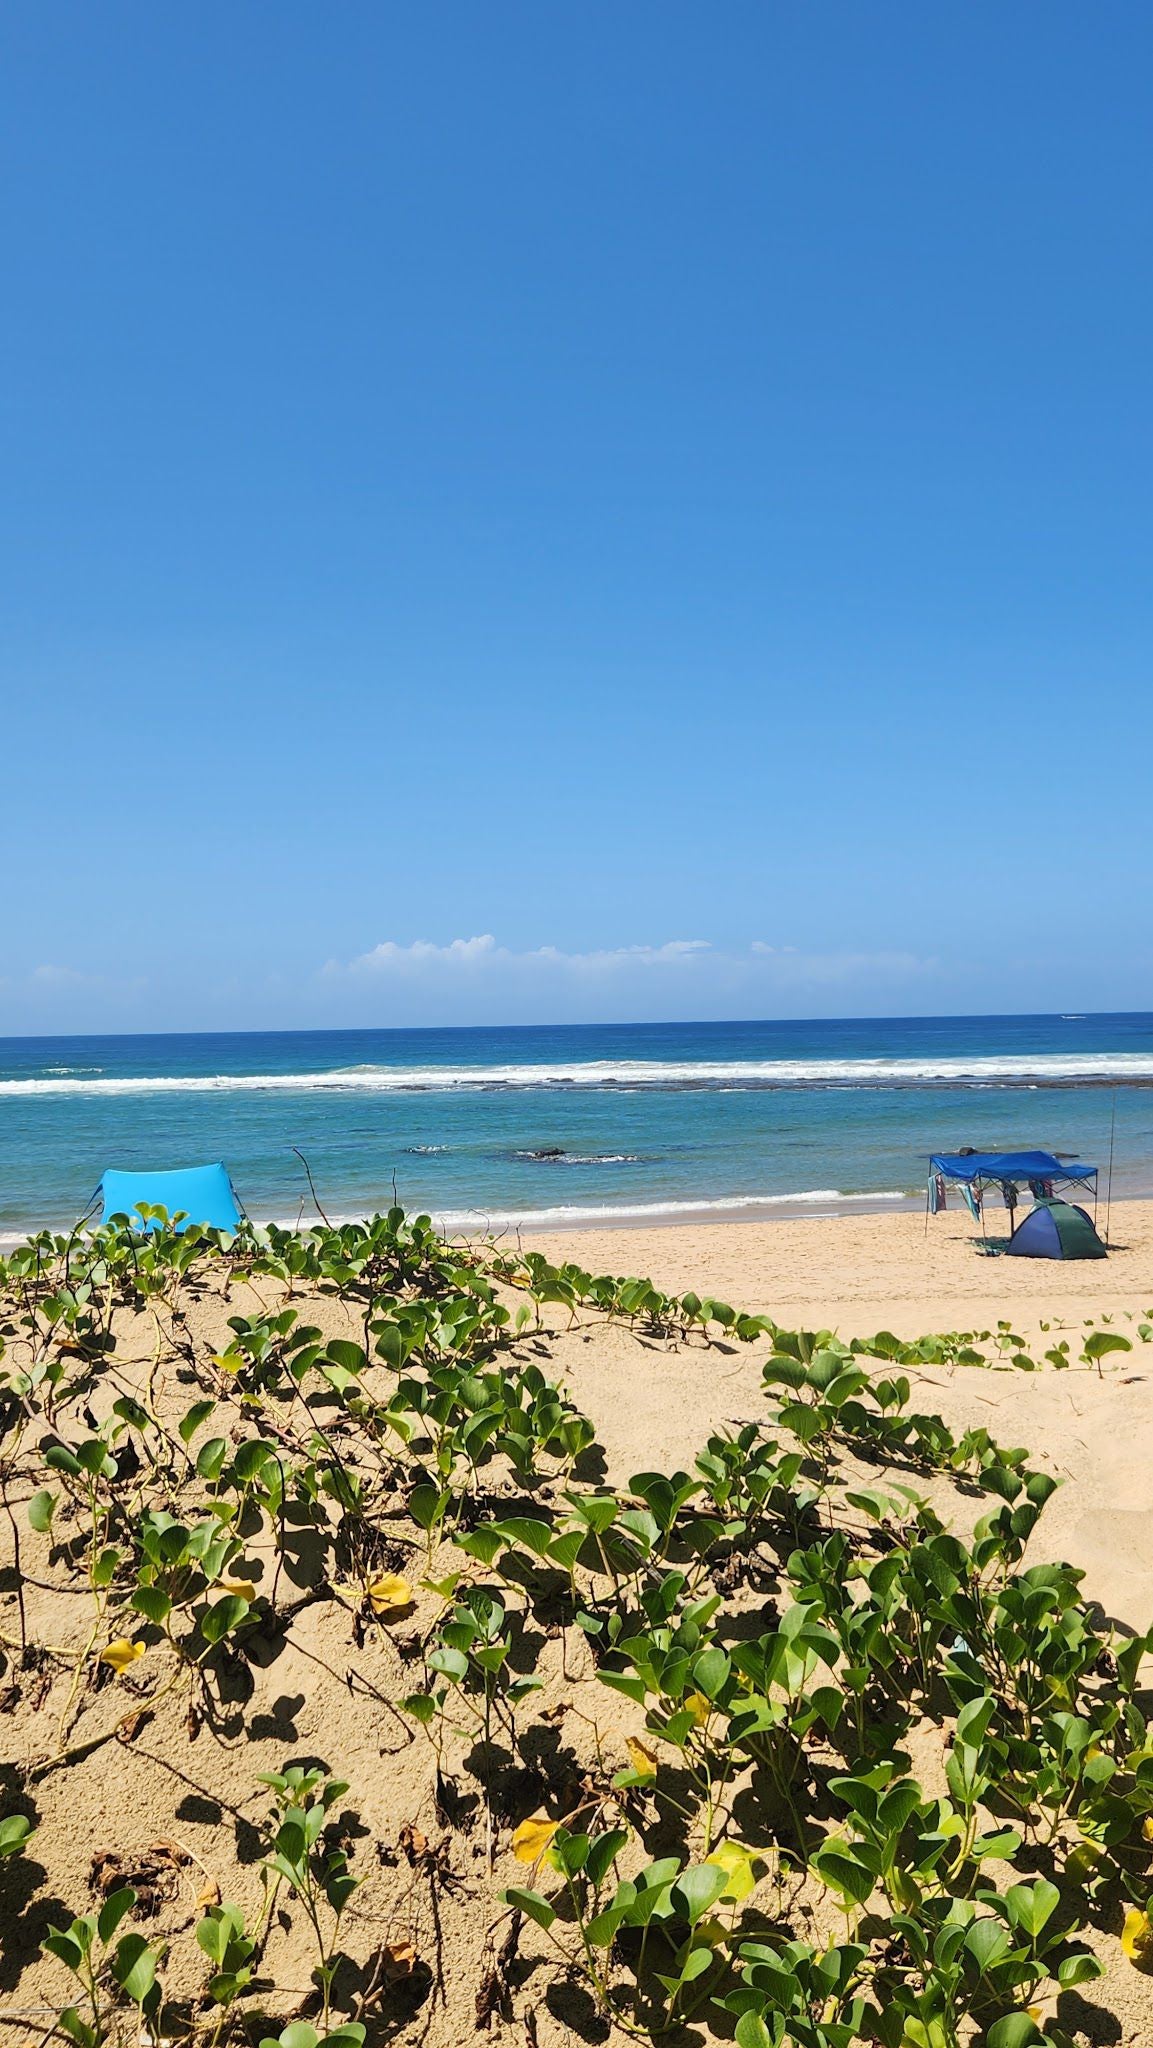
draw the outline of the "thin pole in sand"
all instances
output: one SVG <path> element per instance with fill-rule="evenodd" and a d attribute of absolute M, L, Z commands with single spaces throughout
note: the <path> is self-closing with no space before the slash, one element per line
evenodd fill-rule
<path fill-rule="evenodd" d="M 1105 1231 L 1104 1236 L 1107 1249 L 1110 1242 L 1111 1200 L 1114 1152 L 1116 1104 L 1116 1088 L 1112 1096 L 1110 1133 L 1108 1159 Z"/>

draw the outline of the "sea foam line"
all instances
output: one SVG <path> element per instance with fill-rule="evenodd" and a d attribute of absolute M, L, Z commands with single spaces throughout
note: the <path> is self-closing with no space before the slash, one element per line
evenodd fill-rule
<path fill-rule="evenodd" d="M 454 1092 L 571 1089 L 753 1089 L 818 1085 L 866 1087 L 961 1085 L 1153 1082 L 1153 1050 L 1147 1053 L 1054 1054 L 945 1058 L 776 1059 L 720 1062 L 631 1060 L 465 1066 L 381 1066 L 296 1073 L 77 1077 L 52 1074 L 0 1080 L 0 1097 L 132 1096 L 165 1094 Z"/>
<path fill-rule="evenodd" d="M 561 1205 L 532 1210 L 455 1211 L 434 1216 L 433 1221 L 445 1233 L 504 1231 L 513 1228 L 533 1229 L 560 1226 L 664 1219 L 679 1216 L 690 1217 L 811 1204 L 893 1202 L 906 1200 L 904 1189 L 848 1194 L 836 1189 L 819 1189 L 772 1195 L 733 1196 L 713 1199 L 678 1199 L 631 1204 Z"/>
<path fill-rule="evenodd" d="M 720 1198 L 674 1199 L 644 1203 L 593 1205 L 562 1205 L 526 1210 L 509 1210 L 496 1205 L 488 1209 L 471 1208 L 432 1214 L 435 1226 L 445 1234 L 486 1234 L 514 1229 L 546 1228 L 553 1225 L 613 1223 L 623 1221 L 699 1216 L 802 1205 L 891 1203 L 910 1199 L 907 1190 L 890 1190 L 846 1192 L 833 1188 L 804 1190 L 775 1194 L 734 1195 Z M 309 1229 L 314 1218 L 297 1212 L 271 1219 L 286 1229 Z M 329 1214 L 334 1225 L 366 1221 L 369 1211 L 360 1210 Z M 37 1226 L 29 1226 L 28 1232 L 0 1231 L 0 1247 L 22 1244 Z M 270 1219 L 253 1215 L 252 1221 L 258 1229 Z M 71 1225 L 49 1226 L 65 1235 Z"/>

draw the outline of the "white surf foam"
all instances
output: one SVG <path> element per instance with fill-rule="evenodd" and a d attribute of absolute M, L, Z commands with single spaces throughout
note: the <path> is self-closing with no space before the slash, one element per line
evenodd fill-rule
<path fill-rule="evenodd" d="M 805 1086 L 892 1087 L 943 1084 L 990 1086 L 999 1083 L 1153 1082 L 1153 1048 L 1147 1053 L 1102 1053 L 993 1056 L 969 1059 L 940 1057 L 806 1060 L 690 1061 L 595 1061 L 481 1066 L 365 1067 L 298 1073 L 79 1077 L 53 1073 L 0 1080 L 0 1096 L 119 1096 L 169 1094 L 471 1091 L 475 1090 L 767 1088 Z"/>
<path fill-rule="evenodd" d="M 448 1234 L 486 1234 L 511 1230 L 599 1224 L 725 1214 L 803 1206 L 833 1206 L 899 1202 L 911 1198 L 906 1190 L 845 1192 L 834 1188 L 802 1190 L 776 1194 L 736 1195 L 719 1198 L 679 1199 L 628 1204 L 582 1205 L 556 1205 L 534 1209 L 514 1210 L 496 1206 L 487 1210 L 473 1208 L 432 1214 L 435 1227 Z M 296 1212 L 272 1220 L 285 1229 L 309 1228 L 315 1217 Z M 365 1221 L 368 1211 L 329 1212 L 329 1219 L 334 1225 Z M 0 1232 L 0 1247 L 25 1243 L 29 1232 Z M 257 1229 L 270 1219 L 252 1217 Z M 67 1226 L 53 1226 L 66 1234 Z"/>
<path fill-rule="evenodd" d="M 487 1211 L 475 1209 L 443 1212 L 432 1217 L 438 1228 L 451 1234 L 542 1228 L 555 1226 L 607 1224 L 771 1210 L 795 1206 L 889 1203 L 908 1199 L 904 1190 L 848 1193 L 835 1189 L 815 1189 L 768 1195 L 738 1195 L 720 1198 L 684 1199 L 605 1205 L 565 1204 L 522 1210 L 495 1207 Z"/>

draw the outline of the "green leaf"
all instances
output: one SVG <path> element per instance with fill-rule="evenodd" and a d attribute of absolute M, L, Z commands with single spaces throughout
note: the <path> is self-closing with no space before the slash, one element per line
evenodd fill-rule
<path fill-rule="evenodd" d="M 143 2005 L 155 1982 L 156 1976 L 157 1955 L 143 1935 L 132 1933 L 125 1936 L 118 1945 L 111 1963 L 112 1974 L 130 1999 L 138 2005 Z"/>
<path fill-rule="evenodd" d="M 553 1535 L 550 1526 L 542 1521 L 527 1517 L 511 1517 L 493 1525 L 494 1530 L 506 1544 L 526 1549 L 540 1560 L 549 1555 Z"/>
<path fill-rule="evenodd" d="M 91 1571 L 93 1587 L 104 1588 L 111 1584 L 120 1561 L 120 1552 L 115 1546 L 108 1546 L 101 1550 L 92 1563 Z"/>
<path fill-rule="evenodd" d="M 98 2031 L 81 2019 L 75 2006 L 71 2006 L 62 2011 L 59 2017 L 59 2026 L 68 2037 L 80 2048 L 98 2048 L 99 2038 Z"/>
<path fill-rule="evenodd" d="M 213 1438 L 202 1446 L 196 1460 L 196 1471 L 200 1477 L 212 1483 L 218 1479 L 227 1453 L 228 1446 L 225 1438 Z"/>
<path fill-rule="evenodd" d="M 750 2009 L 741 2014 L 736 2023 L 734 2037 L 738 2048 L 775 2048 L 774 2038 L 765 2021 L 759 2013 Z"/>
<path fill-rule="evenodd" d="M 160 1588 L 153 1586 L 138 1586 L 132 1596 L 131 1606 L 155 1624 L 159 1625 L 166 1619 L 172 1608 L 171 1598 Z"/>
<path fill-rule="evenodd" d="M 675 1909 L 694 1926 L 718 1899 L 728 1883 L 728 1872 L 715 1866 L 703 1864 L 686 1868 L 671 1888 L 670 1899 Z"/>
<path fill-rule="evenodd" d="M 551 1927 L 556 1917 L 553 1907 L 536 1891 L 511 1886 L 500 1894 L 502 1901 L 525 1913 L 541 1927 L 546 1930 Z"/>
<path fill-rule="evenodd" d="M 984 1918 L 974 1922 L 965 1935 L 963 1946 L 972 1955 L 980 1973 L 984 1973 L 1004 1956 L 1010 1945 L 1010 1934 L 1000 1919 Z"/>
<path fill-rule="evenodd" d="M 715 1701 L 723 1690 L 731 1670 L 730 1660 L 726 1652 L 718 1647 L 712 1647 L 698 1654 L 693 1665 L 693 1677 L 697 1688 L 711 1701 Z"/>
<path fill-rule="evenodd" d="M 690 1948 L 682 1965 L 680 1981 L 683 1985 L 694 1981 L 707 1973 L 713 1962 L 713 1951 L 708 1945 Z"/>
<path fill-rule="evenodd" d="M 207 1644 L 216 1645 L 242 1621 L 249 1611 L 250 1603 L 238 1595 L 228 1595 L 210 1606 L 200 1619 L 200 1631 Z"/>
<path fill-rule="evenodd" d="M 1038 1879 L 1032 1886 L 1021 1884 L 1009 1888 L 1005 1896 L 1005 1904 L 1014 1925 L 1020 1927 L 1035 1941 L 1060 1903 L 1060 1893 L 1055 1886 L 1043 1879 Z"/>
<path fill-rule="evenodd" d="M 428 1484 L 415 1487 L 408 1498 L 408 1511 L 414 1522 L 427 1532 L 442 1518 L 449 1501 L 449 1495 Z"/>
<path fill-rule="evenodd" d="M 451 1646 L 442 1645 L 430 1653 L 428 1659 L 428 1667 L 458 1682 L 467 1677 L 468 1667 L 468 1657 L 461 1651 Z"/>
<path fill-rule="evenodd" d="M 602 1884 L 615 1858 L 629 1840 L 629 1831 L 625 1829 L 614 1829 L 596 1837 L 591 1844 L 585 1866 L 585 1873 L 594 1887 Z"/>
<path fill-rule="evenodd" d="M 104 1903 L 97 1920 L 97 1931 L 101 1942 L 106 1946 L 110 1943 L 122 1921 L 136 1903 L 136 1893 L 131 1887 L 124 1887 L 111 1894 Z"/>
<path fill-rule="evenodd" d="M 43 1950 L 54 1956 L 74 1972 L 78 1972 L 83 1963 L 86 1950 L 85 1945 L 72 1929 L 66 1930 L 52 1929 L 41 1944 Z"/>
<path fill-rule="evenodd" d="M 344 1371 L 356 1378 L 365 1371 L 368 1362 L 364 1350 L 357 1344 L 345 1339 L 335 1338 L 328 1343 L 325 1358 Z"/>
<path fill-rule="evenodd" d="M 417 1693 L 402 1698 L 398 1703 L 402 1711 L 408 1714 L 422 1726 L 429 1726 L 435 1717 L 436 1711 L 436 1700 L 428 1693 Z"/>
<path fill-rule="evenodd" d="M 830 1847 L 819 1850 L 812 1859 L 813 1867 L 825 1885 L 857 1904 L 863 1904 L 870 1896 L 875 1886 L 875 1875 L 846 1847 Z"/>
<path fill-rule="evenodd" d="M 58 1499 L 49 1489 L 41 1489 L 29 1501 L 27 1511 L 28 1520 L 32 1529 L 39 1533 L 48 1533 Z"/>
<path fill-rule="evenodd" d="M 1104 1967 L 1097 1956 L 1088 1951 L 1079 1951 L 1064 1957 L 1057 1967 L 1057 1979 L 1062 1988 L 1069 1988 L 1084 1982 L 1095 1980 L 1104 1974 Z"/>
<path fill-rule="evenodd" d="M 1000 2019 L 990 2028 L 988 2036 L 988 2048 L 1034 2048 L 1034 2044 L 1043 2043 L 1044 2037 L 1039 2027 L 1028 2014 L 1018 2012 Z"/>
<path fill-rule="evenodd" d="M 294 2021 L 285 2026 L 277 2040 L 263 2040 L 260 2048 L 316 2048 L 320 2038 L 315 2028 L 305 2021 Z"/>
<path fill-rule="evenodd" d="M 78 1476 L 81 1470 L 78 1458 L 68 1447 L 62 1444 L 52 1444 L 44 1450 L 44 1462 L 51 1469 L 63 1471 L 72 1476 Z"/>
<path fill-rule="evenodd" d="M 1083 1345 L 1083 1356 L 1092 1361 L 1096 1361 L 1111 1353 L 1121 1351 L 1127 1352 L 1132 1350 L 1131 1341 L 1118 1333 L 1098 1330 L 1091 1333 Z"/>
<path fill-rule="evenodd" d="M 638 1704 L 643 1704 L 647 1696 L 647 1689 L 643 1679 L 627 1674 L 601 1670 L 597 1674 L 597 1679 L 611 1689 L 617 1691 Z"/>
<path fill-rule="evenodd" d="M 609 1947 L 626 1916 L 626 1907 L 624 1903 L 614 1903 L 587 1923 L 584 1931 L 586 1940 L 591 1947 Z"/>
<path fill-rule="evenodd" d="M 93 1437 L 77 1447 L 76 1456 L 81 1468 L 93 1477 L 112 1478 L 115 1474 L 115 1465 L 104 1442 L 99 1437 Z"/>
<path fill-rule="evenodd" d="M 959 1711 L 956 1727 L 956 1741 L 979 1748 L 987 1732 L 996 1704 L 992 1696 L 984 1695 L 965 1704 Z"/>
<path fill-rule="evenodd" d="M 193 1405 L 182 1419 L 178 1427 L 181 1440 L 186 1445 L 190 1442 L 191 1438 L 204 1421 L 211 1415 L 216 1405 L 213 1400 L 204 1400 Z"/>
<path fill-rule="evenodd" d="M 569 1532 L 551 1542 L 548 1553 L 549 1559 L 566 1572 L 571 1573 L 586 1539 L 586 1532 L 581 1528 Z"/>
<path fill-rule="evenodd" d="M 19 1852 L 35 1830 L 32 1821 L 22 1814 L 14 1814 L 0 1821 L 0 1858 L 6 1858 Z"/>
<path fill-rule="evenodd" d="M 588 1858 L 591 1845 L 590 1838 L 584 1831 L 569 1835 L 562 1828 L 553 1839 L 552 1857 L 567 1875 L 573 1876 L 583 1871 Z"/>
<path fill-rule="evenodd" d="M 467 1554 L 476 1558 L 487 1567 L 491 1567 L 506 1545 L 505 1540 L 493 1527 L 482 1527 L 467 1534 L 456 1534 L 453 1539 L 457 1546 Z"/>

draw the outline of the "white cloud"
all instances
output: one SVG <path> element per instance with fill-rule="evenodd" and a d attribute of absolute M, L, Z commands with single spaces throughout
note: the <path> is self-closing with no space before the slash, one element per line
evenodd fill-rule
<path fill-rule="evenodd" d="M 29 978 L 34 985 L 59 988 L 83 986 L 92 979 L 65 965 L 45 963 L 34 967 Z"/>
<path fill-rule="evenodd" d="M 642 991 L 656 977 L 657 985 L 755 996 L 758 991 L 820 989 L 835 985 L 896 985 L 935 972 L 935 963 L 906 952 L 852 950 L 817 952 L 755 940 L 743 949 L 721 949 L 702 939 L 681 939 L 572 952 L 551 944 L 518 950 L 499 943 L 492 933 L 440 943 L 424 940 L 404 944 L 388 939 L 347 962 L 329 961 L 322 973 L 326 984 L 382 988 L 403 985 L 433 989 L 510 990 L 526 993 L 597 988 Z"/>
<path fill-rule="evenodd" d="M 640 944 L 582 952 L 569 952 L 552 945 L 518 951 L 498 944 L 493 934 L 485 934 L 440 945 L 422 939 L 407 945 L 385 940 L 345 965 L 330 961 L 323 972 L 329 977 L 418 976 L 445 973 L 509 973 L 536 972 L 543 977 L 606 977 L 622 969 L 682 967 L 713 950 L 705 940 L 672 940 L 659 945 Z"/>

